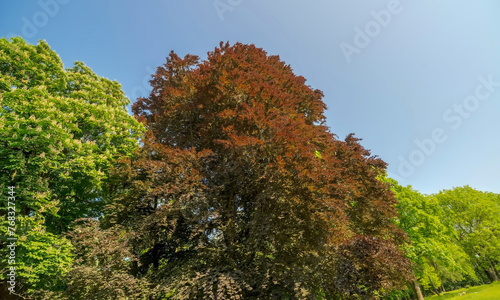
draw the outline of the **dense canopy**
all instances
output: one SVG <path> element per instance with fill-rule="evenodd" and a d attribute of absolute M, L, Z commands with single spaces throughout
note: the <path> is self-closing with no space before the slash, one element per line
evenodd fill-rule
<path fill-rule="evenodd" d="M 73 68 L 65 69 L 58 55 L 42 40 L 35 46 L 27 44 L 20 37 L 10 40 L 0 38 L 0 188 L 4 197 L 9 186 L 15 186 L 15 208 L 17 213 L 16 234 L 19 238 L 17 268 L 19 278 L 23 278 L 24 282 L 19 290 L 38 288 L 52 288 L 58 283 L 58 276 L 66 272 L 71 262 L 71 244 L 60 234 L 67 230 L 73 220 L 83 217 L 97 217 L 101 215 L 106 191 L 105 183 L 110 168 L 119 156 L 130 154 L 137 145 L 137 138 L 142 130 L 140 124 L 127 113 L 126 106 L 129 102 L 118 83 L 98 76 L 81 62 L 76 62 Z M 7 232 L 7 219 L 2 217 L 2 232 Z M 3 254 L 6 250 L 6 241 L 2 240 L 0 248 Z M 2 216 L 6 215 L 7 205 L 1 205 Z M 8 261 L 1 259 L 0 265 L 4 269 Z"/>

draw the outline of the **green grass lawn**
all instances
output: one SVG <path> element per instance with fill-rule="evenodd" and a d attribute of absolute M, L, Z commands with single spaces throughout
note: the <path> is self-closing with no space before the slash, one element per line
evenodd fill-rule
<path fill-rule="evenodd" d="M 493 300 L 500 299 L 500 282 L 496 282 L 486 285 L 478 286 L 467 289 L 461 289 L 445 293 L 439 296 L 435 296 L 427 297 L 426 299 L 438 300 L 447 299 L 464 299 Z M 459 295 L 465 290 L 466 294 L 462 296 Z"/>

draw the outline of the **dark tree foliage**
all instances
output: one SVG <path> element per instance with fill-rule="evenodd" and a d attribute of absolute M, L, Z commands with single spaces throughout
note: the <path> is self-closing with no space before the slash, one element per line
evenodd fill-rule
<path fill-rule="evenodd" d="M 232 46 L 222 43 L 203 62 L 191 54 L 181 58 L 172 52 L 164 66 L 159 67 L 151 82 L 153 89 L 149 97 L 140 99 L 132 106 L 136 116 L 147 128 L 142 150 L 132 159 L 123 160 L 121 166 L 114 171 L 110 189 L 114 198 L 103 224 L 108 227 L 123 226 L 131 235 L 128 244 L 137 261 L 131 261 L 130 273 L 139 278 L 147 278 L 156 297 L 167 296 L 173 299 L 332 299 L 355 294 L 373 298 L 403 286 L 409 275 L 409 264 L 398 249 L 405 236 L 393 223 L 396 200 L 386 185 L 376 178 L 387 165 L 361 146 L 353 134 L 341 141 L 325 127 L 323 94 L 307 86 L 303 77 L 294 75 L 290 66 L 252 45 L 236 44 Z M 346 275 L 345 270 L 353 268 L 355 273 Z"/>
<path fill-rule="evenodd" d="M 389 291 L 397 289 L 394 280 L 402 271 L 407 273 L 411 272 L 407 265 L 406 257 L 402 254 L 398 247 L 389 241 L 383 240 L 368 236 L 355 236 L 346 243 L 342 244 L 338 249 L 335 267 L 337 274 L 343 274 L 343 276 L 336 276 L 335 281 L 335 285 L 342 293 L 343 299 L 369 299 L 376 295 L 381 295 L 385 294 Z M 402 266 L 406 269 L 400 270 Z"/>
<path fill-rule="evenodd" d="M 135 255 L 131 253 L 127 243 L 130 234 L 119 226 L 115 226 L 111 229 L 105 230 L 100 229 L 98 221 L 90 220 L 82 220 L 84 223 L 76 227 L 76 229 L 69 234 L 75 248 L 74 254 L 78 257 L 68 275 L 68 287 L 65 293 L 71 299 L 128 299 L 147 299 L 145 296 L 148 287 L 146 282 L 131 275 L 131 269 L 133 264 L 137 259 Z"/>

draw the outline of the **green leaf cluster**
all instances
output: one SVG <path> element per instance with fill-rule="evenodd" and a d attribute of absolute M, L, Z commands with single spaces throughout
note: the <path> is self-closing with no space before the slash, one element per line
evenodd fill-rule
<path fill-rule="evenodd" d="M 6 202 L 8 186 L 15 186 L 16 208 L 16 235 L 20 238 L 18 250 L 19 260 L 19 281 L 24 283 L 24 291 L 50 287 L 49 282 L 66 271 L 71 262 L 71 246 L 62 234 L 67 231 L 72 221 L 79 217 L 99 217 L 106 202 L 107 188 L 106 183 L 109 171 L 119 157 L 129 155 L 138 145 L 137 141 L 143 127 L 127 113 L 126 106 L 129 102 L 117 82 L 99 76 L 81 62 L 76 62 L 72 68 L 65 69 L 60 57 L 42 40 L 36 46 L 28 44 L 22 38 L 0 39 L 0 188 L 2 201 L 0 231 L 6 232 Z M 0 250 L 5 253 L 4 240 Z M 1 260 L 1 267 L 5 268 L 5 260 Z"/>

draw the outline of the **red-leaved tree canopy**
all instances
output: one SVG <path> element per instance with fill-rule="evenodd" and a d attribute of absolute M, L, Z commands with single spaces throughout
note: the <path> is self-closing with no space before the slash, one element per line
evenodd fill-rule
<path fill-rule="evenodd" d="M 386 185 L 376 178 L 385 171 L 386 164 L 361 146 L 354 136 L 350 135 L 342 142 L 325 126 L 323 93 L 306 85 L 304 77 L 294 75 L 289 65 L 253 45 L 221 43 L 203 62 L 191 54 L 182 58 L 171 52 L 164 66 L 159 67 L 151 82 L 153 88 L 149 97 L 140 99 L 132 106 L 136 116 L 147 128 L 142 151 L 115 171 L 114 202 L 110 207 L 110 224 L 117 223 L 135 233 L 130 243 L 138 261 L 131 272 L 137 277 L 149 279 L 157 295 L 170 295 L 175 299 L 325 299 L 380 295 L 402 287 L 410 272 L 409 264 L 398 247 L 405 237 L 393 224 L 395 199 Z"/>

